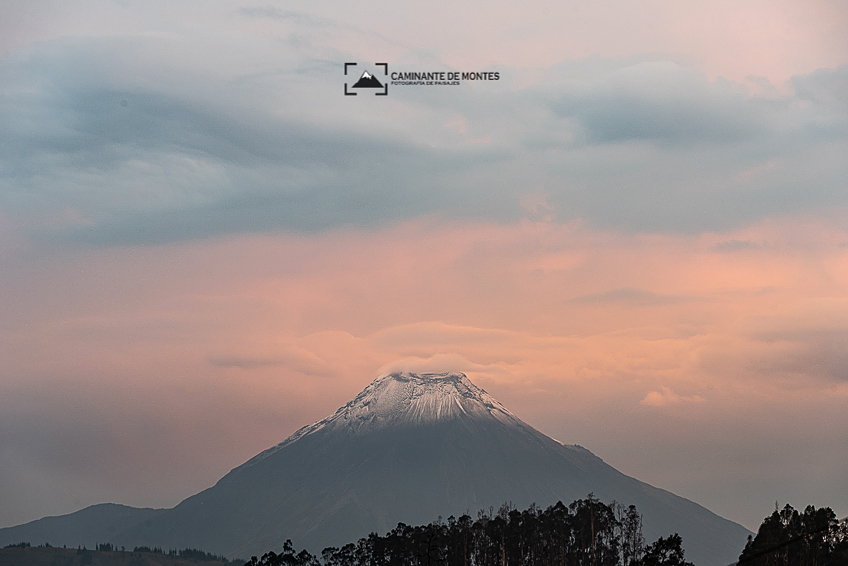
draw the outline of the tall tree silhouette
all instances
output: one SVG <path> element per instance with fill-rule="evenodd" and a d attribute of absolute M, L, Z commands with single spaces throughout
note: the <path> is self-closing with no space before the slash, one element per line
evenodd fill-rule
<path fill-rule="evenodd" d="M 848 562 L 848 525 L 840 524 L 834 512 L 828 507 L 817 509 L 813 506 L 807 506 L 801 514 L 788 504 L 782 509 L 777 509 L 762 522 L 755 537 L 750 537 L 739 559 L 738 566 L 845 566 Z"/>

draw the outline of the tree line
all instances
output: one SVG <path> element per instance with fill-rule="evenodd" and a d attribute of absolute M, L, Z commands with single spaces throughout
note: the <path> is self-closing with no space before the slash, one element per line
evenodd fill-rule
<path fill-rule="evenodd" d="M 493 508 L 479 512 L 476 521 L 466 514 L 458 518 L 439 519 L 426 525 L 412 526 L 400 523 L 383 537 L 375 533 L 339 548 L 329 547 L 322 551 L 320 560 L 305 550 L 296 553 L 290 540 L 286 541 L 280 554 L 271 551 L 258 558 L 254 556 L 245 566 L 368 566 L 695 566 L 685 560 L 681 537 L 675 533 L 647 545 L 642 533 L 642 516 L 633 505 L 626 507 L 616 503 L 604 504 L 591 494 L 587 498 L 575 501 L 567 506 L 560 502 L 543 510 L 534 504 L 523 512 L 506 503 L 496 513 Z"/>
<path fill-rule="evenodd" d="M 747 543 L 739 558 L 738 566 L 848 566 L 848 521 L 839 521 L 831 508 L 825 507 L 817 509 L 813 506 L 807 506 L 801 513 L 788 504 L 781 510 L 776 507 L 774 512 L 763 520 L 755 537 L 749 535 Z"/>
<path fill-rule="evenodd" d="M 220 554 L 211 553 L 192 548 L 187 548 L 179 550 L 175 549 L 164 550 L 160 547 L 137 546 L 132 549 L 132 553 L 150 553 L 166 555 L 173 558 L 178 558 L 200 562 L 220 562 L 224 563 L 235 562 L 243 563 L 243 559 L 240 560 L 236 559 L 231 560 Z M 127 552 L 124 546 L 119 547 L 110 543 L 96 543 L 94 549 L 98 552 Z M 30 542 L 21 542 L 7 545 L 3 548 L 31 548 Z M 83 545 L 77 548 L 77 554 L 84 554 L 88 555 L 92 552 Z M 39 547 L 53 548 L 49 543 L 45 543 Z M 91 563 L 90 555 L 83 563 Z"/>
<path fill-rule="evenodd" d="M 230 561 L 228 558 L 220 554 L 215 554 L 192 548 L 186 548 L 181 550 L 171 549 L 167 551 L 167 555 L 171 557 L 187 559 L 197 561 L 213 561 L 226 563 Z M 132 552 L 140 552 L 166 554 L 166 553 L 161 547 L 135 546 Z"/>

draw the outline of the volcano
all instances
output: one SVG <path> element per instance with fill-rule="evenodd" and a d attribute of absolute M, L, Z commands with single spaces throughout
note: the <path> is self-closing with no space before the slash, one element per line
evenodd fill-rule
<path fill-rule="evenodd" d="M 374 532 L 384 534 L 399 523 L 424 524 L 449 515 L 458 516 L 510 502 L 522 510 L 532 503 L 545 507 L 561 500 L 567 504 L 592 492 L 601 501 L 635 505 L 644 516 L 644 534 L 648 542 L 676 532 L 682 535 L 687 558 L 700 566 L 721 566 L 736 561 L 750 531 L 695 503 L 622 474 L 583 447 L 563 444 L 530 427 L 461 373 L 422 374 L 394 373 L 376 379 L 351 401 L 330 416 L 304 428 L 228 473 L 214 486 L 187 499 L 172 509 L 150 510 L 134 525 L 124 521 L 119 532 L 103 533 L 99 540 L 129 547 L 141 545 L 169 548 L 198 548 L 231 556 L 246 557 L 279 548 L 286 538 L 316 554 L 328 546 L 340 546 Z M 25 529 L 40 526 L 38 541 L 77 545 L 85 541 L 52 539 L 43 521 L 60 521 L 95 509 L 0 530 L 0 542 L 27 540 Z M 120 506 L 97 506 L 100 514 L 133 509 Z"/>

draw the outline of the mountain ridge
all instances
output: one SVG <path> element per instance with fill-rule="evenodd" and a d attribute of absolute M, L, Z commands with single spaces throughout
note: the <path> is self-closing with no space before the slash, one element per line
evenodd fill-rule
<path fill-rule="evenodd" d="M 489 394 L 459 373 L 424 374 L 395 373 L 378 377 L 357 396 L 328 417 L 300 429 L 280 443 L 231 470 L 212 487 L 182 501 L 179 505 L 117 533 L 110 542 L 131 546 L 194 547 L 230 556 L 259 554 L 276 547 L 287 538 L 317 554 L 326 546 L 338 546 L 374 532 L 387 532 L 399 522 L 422 525 L 442 516 L 463 514 L 511 502 L 522 508 L 534 503 L 544 506 L 579 499 L 591 492 L 602 500 L 636 505 L 645 518 L 646 539 L 681 532 L 688 557 L 701 566 L 723 566 L 738 557 L 749 531 L 690 501 L 620 473 L 586 448 L 554 440 L 519 419 Z"/>

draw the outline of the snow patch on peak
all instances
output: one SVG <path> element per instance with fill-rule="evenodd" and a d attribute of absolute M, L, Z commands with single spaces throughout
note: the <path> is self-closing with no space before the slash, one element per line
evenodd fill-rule
<path fill-rule="evenodd" d="M 428 373 L 394 372 L 376 379 L 356 397 L 333 415 L 313 425 L 307 433 L 324 428 L 341 429 L 353 433 L 365 432 L 389 426 L 415 425 L 466 416 L 473 417 L 493 417 L 503 422 L 517 422 L 517 418 L 486 392 L 475 385 L 462 373 Z"/>

